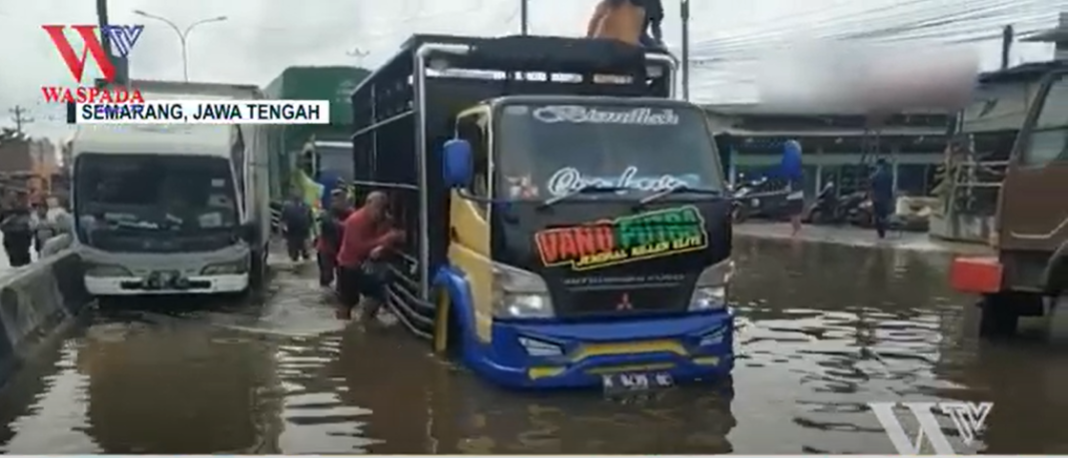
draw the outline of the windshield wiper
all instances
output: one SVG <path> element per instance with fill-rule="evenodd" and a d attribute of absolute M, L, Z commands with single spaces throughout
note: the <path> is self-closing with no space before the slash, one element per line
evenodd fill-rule
<path fill-rule="evenodd" d="M 586 194 L 597 194 L 614 193 L 628 190 L 631 188 L 615 186 L 586 185 L 568 192 L 564 194 L 552 197 L 543 201 L 539 208 L 547 208 L 561 201 L 566 200 L 575 196 Z"/>
<path fill-rule="evenodd" d="M 707 188 L 699 188 L 686 185 L 680 185 L 663 190 L 650 195 L 642 199 L 639 203 L 639 205 L 644 205 L 663 198 L 667 196 L 679 193 L 690 193 L 717 196 L 722 196 L 724 191 Z"/>

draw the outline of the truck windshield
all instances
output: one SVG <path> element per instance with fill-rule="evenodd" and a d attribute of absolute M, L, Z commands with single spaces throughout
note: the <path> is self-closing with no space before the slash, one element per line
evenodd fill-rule
<path fill-rule="evenodd" d="M 1068 75 L 1062 74 L 1053 81 L 1031 133 L 1027 149 L 1023 152 L 1022 163 L 1028 165 L 1045 165 L 1058 162 L 1068 162 Z"/>
<path fill-rule="evenodd" d="M 545 198 L 563 195 L 585 186 L 621 187 L 638 191 L 655 192 L 679 186 L 721 190 L 723 185 L 716 166 L 717 154 L 703 114 L 693 107 L 642 106 L 630 104 L 567 105 L 544 104 L 515 104 L 503 106 L 495 138 L 497 183 L 498 193 L 505 198 Z"/>
<path fill-rule="evenodd" d="M 83 153 L 76 158 L 74 177 L 75 184 L 74 199 L 79 236 L 97 248 L 127 251 L 171 251 L 219 249 L 230 244 L 239 224 L 237 201 L 230 162 L 227 158 L 202 156 L 169 156 L 149 154 L 103 154 Z"/>
<path fill-rule="evenodd" d="M 316 152 L 319 158 L 319 171 L 332 173 L 346 182 L 351 182 L 354 178 L 354 159 L 351 147 L 324 146 L 316 146 Z"/>

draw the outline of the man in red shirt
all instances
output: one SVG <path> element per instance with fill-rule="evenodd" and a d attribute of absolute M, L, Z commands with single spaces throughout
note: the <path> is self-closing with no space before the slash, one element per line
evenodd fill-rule
<path fill-rule="evenodd" d="M 358 305 L 362 295 L 371 301 L 363 316 L 364 319 L 373 319 L 386 300 L 385 255 L 392 246 L 403 241 L 404 232 L 391 227 L 387 215 L 388 197 L 382 191 L 374 191 L 368 195 L 363 206 L 347 218 L 343 225 L 341 244 L 337 258 L 339 269 L 338 287 L 342 305 L 339 317 L 347 320 L 351 315 L 351 309 Z"/>

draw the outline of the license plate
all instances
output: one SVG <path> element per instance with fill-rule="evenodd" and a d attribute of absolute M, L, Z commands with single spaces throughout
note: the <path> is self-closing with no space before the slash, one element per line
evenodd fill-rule
<path fill-rule="evenodd" d="M 602 385 L 606 393 L 612 393 L 636 391 L 642 391 L 669 388 L 675 384 L 671 375 L 666 373 L 653 373 L 628 373 L 608 374 L 602 376 Z"/>

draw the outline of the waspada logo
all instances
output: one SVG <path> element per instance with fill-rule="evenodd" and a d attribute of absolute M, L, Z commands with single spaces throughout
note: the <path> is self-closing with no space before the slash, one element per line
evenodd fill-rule
<path fill-rule="evenodd" d="M 144 29 L 144 25 L 111 25 L 102 27 L 94 25 L 42 25 L 43 29 L 51 39 L 56 49 L 75 81 L 82 83 L 90 56 L 95 62 L 106 82 L 115 83 L 117 70 L 100 37 L 107 36 L 115 53 L 124 58 L 128 57 L 130 52 L 139 39 Z M 98 88 L 90 84 L 74 87 L 42 86 L 42 92 L 47 102 L 106 103 L 144 103 L 139 90 L 122 87 Z M 65 33 L 68 28 L 74 31 L 83 43 L 80 56 Z M 98 30 L 102 34 L 98 38 Z"/>

